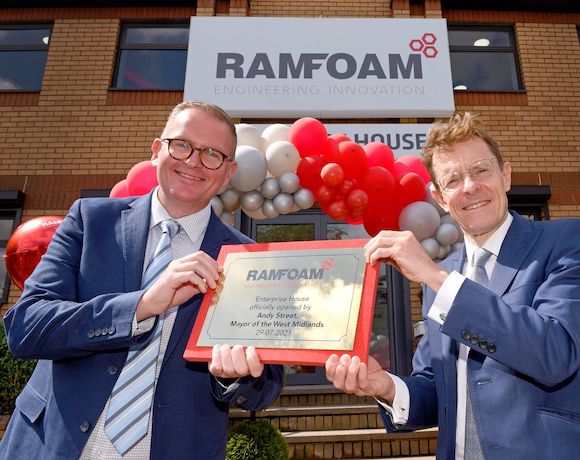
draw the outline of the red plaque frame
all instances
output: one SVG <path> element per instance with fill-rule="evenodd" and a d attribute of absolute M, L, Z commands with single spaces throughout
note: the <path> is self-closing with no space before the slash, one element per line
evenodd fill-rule
<path fill-rule="evenodd" d="M 287 364 L 323 366 L 330 355 L 334 353 L 341 355 L 346 354 L 359 356 L 362 361 L 367 362 L 379 273 L 379 264 L 372 266 L 366 263 L 354 344 L 352 350 L 330 350 L 291 348 L 267 348 L 257 347 L 258 355 L 263 363 L 276 364 Z M 355 239 L 351 240 L 328 240 L 230 245 L 222 246 L 217 261 L 222 266 L 228 254 L 238 252 L 298 251 L 311 249 L 332 248 L 355 248 L 362 247 L 369 241 L 365 239 Z M 212 346 L 196 346 L 206 317 L 210 308 L 214 290 L 208 290 L 204 297 L 183 356 L 187 361 L 210 361 Z M 237 343 L 228 343 L 232 346 Z"/>

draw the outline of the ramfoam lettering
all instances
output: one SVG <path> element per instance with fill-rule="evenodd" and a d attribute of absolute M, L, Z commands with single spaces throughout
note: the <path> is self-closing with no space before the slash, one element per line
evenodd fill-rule
<path fill-rule="evenodd" d="M 249 270 L 247 274 L 246 281 L 278 281 L 282 279 L 295 280 L 300 280 L 304 279 L 308 280 L 315 279 L 322 279 L 324 274 L 324 269 L 322 268 L 317 269 L 313 268 L 309 270 L 308 269 L 282 268 L 281 269 L 261 270 L 262 271 L 254 270 Z"/>
<path fill-rule="evenodd" d="M 338 80 L 375 78 L 379 80 L 392 79 L 423 79 L 421 54 L 410 54 L 405 58 L 399 54 L 389 54 L 382 56 L 374 54 L 365 54 L 359 64 L 355 56 L 347 53 L 302 53 L 296 57 L 289 53 L 280 53 L 274 56 L 270 56 L 266 53 L 257 53 L 247 62 L 243 54 L 222 52 L 217 55 L 216 78 L 224 79 L 229 76 L 235 79 L 254 79 L 259 76 L 268 79 L 312 79 L 315 72 L 323 70 L 331 77 Z"/>

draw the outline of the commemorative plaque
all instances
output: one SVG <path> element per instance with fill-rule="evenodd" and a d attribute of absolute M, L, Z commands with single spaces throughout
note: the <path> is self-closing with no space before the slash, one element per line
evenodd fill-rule
<path fill-rule="evenodd" d="M 378 277 L 378 263 L 374 268 L 366 264 L 363 247 L 367 240 L 327 240 L 316 241 L 223 246 L 217 261 L 225 268 L 217 288 L 206 293 L 184 354 L 185 359 L 195 361 L 210 361 L 213 344 L 255 346 L 263 363 L 323 365 L 331 353 L 357 355 L 365 361 L 368 352 Z"/>

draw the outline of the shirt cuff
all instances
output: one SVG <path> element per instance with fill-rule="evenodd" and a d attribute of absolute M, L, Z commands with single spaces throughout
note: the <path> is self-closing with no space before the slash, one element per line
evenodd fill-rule
<path fill-rule="evenodd" d="M 132 322 L 132 337 L 136 337 L 148 332 L 152 329 L 155 324 L 156 317 L 154 316 L 146 319 L 142 321 L 138 322 L 135 315 Z"/>
<path fill-rule="evenodd" d="M 462 285 L 466 278 L 465 276 L 453 270 L 448 276 L 437 293 L 432 305 L 428 312 L 427 316 L 434 321 L 441 325 L 443 324 L 452 305 Z"/>
<path fill-rule="evenodd" d="M 397 376 L 386 372 L 393 380 L 395 387 L 395 395 L 392 406 L 388 405 L 385 401 L 375 398 L 379 404 L 383 407 L 391 419 L 392 422 L 397 428 L 407 423 L 410 403 L 410 396 L 408 388 L 404 381 Z"/>

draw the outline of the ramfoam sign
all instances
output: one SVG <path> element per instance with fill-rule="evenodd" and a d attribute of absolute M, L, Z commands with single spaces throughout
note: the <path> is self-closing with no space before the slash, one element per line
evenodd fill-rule
<path fill-rule="evenodd" d="M 348 19 L 193 17 L 191 21 L 184 98 L 210 101 L 219 105 L 235 117 L 298 117 L 309 116 L 330 118 L 357 117 L 437 117 L 451 115 L 454 105 L 446 24 L 444 19 Z"/>

